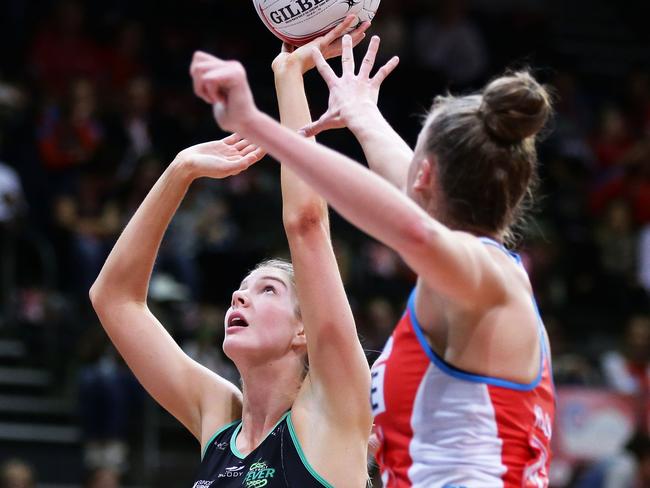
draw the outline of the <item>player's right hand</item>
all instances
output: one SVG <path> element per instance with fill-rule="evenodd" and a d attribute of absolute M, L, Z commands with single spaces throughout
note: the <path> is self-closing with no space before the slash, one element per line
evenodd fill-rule
<path fill-rule="evenodd" d="M 326 34 L 311 41 L 303 46 L 297 47 L 284 43 L 283 44 L 281 53 L 275 58 L 272 64 L 273 71 L 277 73 L 284 69 L 295 67 L 299 69 L 303 74 L 315 67 L 312 51 L 315 47 L 321 52 L 325 59 L 329 59 L 335 57 L 340 56 L 342 52 L 342 38 L 345 33 L 352 28 L 354 24 L 359 19 L 354 15 L 349 15 L 339 24 Z M 355 46 L 365 38 L 365 33 L 370 26 L 370 22 L 363 22 L 349 33 L 352 39 L 353 46 Z"/>
<path fill-rule="evenodd" d="M 197 51 L 194 55 L 190 68 L 195 94 L 212 105 L 215 118 L 222 129 L 231 132 L 237 132 L 251 120 L 257 111 L 248 82 L 246 72 L 242 65 L 236 61 L 226 61 L 201 51 Z"/>

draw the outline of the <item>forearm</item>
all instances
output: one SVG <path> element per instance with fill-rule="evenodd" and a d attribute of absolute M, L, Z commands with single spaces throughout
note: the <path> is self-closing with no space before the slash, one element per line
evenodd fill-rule
<path fill-rule="evenodd" d="M 292 225 L 304 228 L 301 221 L 306 219 L 314 223 L 327 220 L 327 209 L 325 201 L 293 171 L 287 165 L 282 165 L 281 172 L 281 178 L 283 205 L 283 215 L 286 228 Z M 294 130 L 304 126 L 311 122 L 309 107 L 304 88 L 303 76 L 299 66 L 286 63 L 279 66 L 274 66 L 275 83 L 281 122 L 284 126 Z"/>
<path fill-rule="evenodd" d="M 142 303 L 146 302 L 149 281 L 161 241 L 172 218 L 193 179 L 191 172 L 187 165 L 175 161 L 166 170 L 156 183 L 133 216 L 117 241 L 91 290 L 91 296 L 96 300 L 114 297 Z"/>
<path fill-rule="evenodd" d="M 413 151 L 408 145 L 391 126 L 381 113 L 376 105 L 370 103 L 362 110 L 358 110 L 347 120 L 347 126 L 359 142 L 365 154 L 370 169 L 401 189 L 405 188 L 406 184 L 408 169 L 413 157 Z"/>
<path fill-rule="evenodd" d="M 275 158 L 293 170 L 307 183 L 328 201 L 339 213 L 353 224 L 399 252 L 405 251 L 413 241 L 415 232 L 420 232 L 422 221 L 430 221 L 431 225 L 441 230 L 443 226 L 430 219 L 424 211 L 386 180 L 337 152 L 302 138 L 264 114 L 257 112 L 242 128 L 247 138 L 264 147 Z"/>

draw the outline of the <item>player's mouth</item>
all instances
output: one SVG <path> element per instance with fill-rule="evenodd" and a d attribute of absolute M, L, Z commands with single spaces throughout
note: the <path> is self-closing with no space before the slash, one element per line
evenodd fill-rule
<path fill-rule="evenodd" d="M 243 328 L 248 327 L 248 323 L 244 317 L 240 312 L 233 312 L 228 319 L 227 324 L 227 330 L 238 328 Z"/>

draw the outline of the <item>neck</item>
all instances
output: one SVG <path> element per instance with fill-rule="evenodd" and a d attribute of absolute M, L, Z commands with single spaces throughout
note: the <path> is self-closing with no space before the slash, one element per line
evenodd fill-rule
<path fill-rule="evenodd" d="M 293 357 L 285 357 L 274 361 L 251 365 L 241 369 L 243 389 L 242 427 L 236 443 L 239 450 L 243 453 L 247 454 L 258 446 L 284 413 L 289 410 L 292 406 L 302 383 L 300 372 L 302 368 L 301 358 Z"/>

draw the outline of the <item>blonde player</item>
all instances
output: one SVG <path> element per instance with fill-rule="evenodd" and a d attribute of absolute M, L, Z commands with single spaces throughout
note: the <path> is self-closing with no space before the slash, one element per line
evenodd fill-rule
<path fill-rule="evenodd" d="M 366 453 L 372 413 L 366 397 L 371 375 L 360 344 L 331 246 L 326 203 L 285 167 L 282 172 L 283 218 L 294 265 L 275 261 L 264 262 L 241 281 L 225 318 L 224 352 L 233 360 L 242 377 L 242 391 L 187 357 L 146 307 L 147 289 L 156 254 L 164 233 L 189 184 L 198 177 L 223 178 L 241 171 L 260 158 L 262 152 L 235 134 L 221 141 L 198 145 L 181 152 L 152 189 L 117 242 L 91 292 L 91 300 L 109 336 L 145 388 L 165 408 L 191 431 L 200 443 L 203 455 L 194 487 L 341 487 L 362 488 L 367 480 Z M 310 122 L 301 74 L 313 66 L 310 48 L 318 47 L 326 57 L 340 54 L 340 37 L 354 20 L 350 18 L 331 33 L 294 52 L 285 51 L 273 62 L 282 121 L 295 129 Z M 366 24 L 352 33 L 356 42 L 362 39 Z"/>

